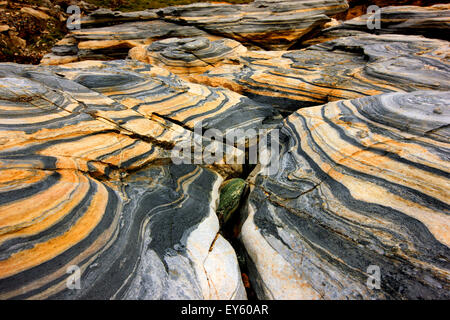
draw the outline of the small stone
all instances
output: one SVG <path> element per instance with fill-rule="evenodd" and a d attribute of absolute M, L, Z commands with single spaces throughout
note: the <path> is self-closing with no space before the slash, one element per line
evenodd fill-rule
<path fill-rule="evenodd" d="M 440 114 L 442 114 L 442 112 L 441 108 L 437 107 L 433 109 L 433 113 Z"/>
<path fill-rule="evenodd" d="M 50 16 L 43 12 L 42 11 L 33 9 L 29 7 L 22 7 L 20 11 L 24 13 L 28 14 L 34 17 L 39 19 L 46 20 L 50 19 Z"/>

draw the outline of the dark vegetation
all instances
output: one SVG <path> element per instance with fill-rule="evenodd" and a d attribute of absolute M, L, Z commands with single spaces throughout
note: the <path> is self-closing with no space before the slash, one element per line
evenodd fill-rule
<path fill-rule="evenodd" d="M 29 64 L 37 64 L 45 53 L 49 52 L 52 46 L 67 33 L 65 26 L 65 16 L 58 6 L 53 5 L 55 2 L 35 0 L 17 0 L 13 1 L 0 1 L 0 31 L 0 50 L 0 62 L 6 61 Z M 48 19 L 41 19 L 20 10 L 25 7 L 29 7 L 38 10 L 48 16 Z"/>

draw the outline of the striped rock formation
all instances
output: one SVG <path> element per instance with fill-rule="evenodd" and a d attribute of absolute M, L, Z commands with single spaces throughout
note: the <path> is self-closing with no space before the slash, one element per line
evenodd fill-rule
<path fill-rule="evenodd" d="M 248 215 L 241 232 L 241 238 L 250 258 L 251 279 L 259 297 L 277 299 L 449 299 L 450 277 L 450 205 L 449 154 L 450 92 L 416 91 L 411 93 L 391 93 L 345 101 L 333 102 L 320 106 L 302 109 L 288 117 L 282 126 L 281 149 L 278 171 L 272 175 L 265 174 L 263 165 L 253 173 L 251 181 L 252 189 L 246 211 Z"/>
<path fill-rule="evenodd" d="M 184 81 L 166 70 L 139 62 L 118 60 L 111 62 L 85 61 L 51 68 L 54 72 L 97 92 L 143 117 L 158 117 L 179 125 L 190 132 L 195 131 L 201 125 L 201 130 L 217 129 L 224 135 L 240 130 L 257 129 L 263 130 L 273 128 L 281 121 L 281 117 L 275 109 L 269 106 L 256 103 L 247 98 L 227 89 L 210 87 Z"/>
<path fill-rule="evenodd" d="M 211 34 L 220 35 L 228 38 L 232 38 L 246 45 L 252 45 L 266 50 L 287 49 L 302 37 L 318 29 L 331 20 L 328 16 L 342 12 L 349 8 L 346 0 L 312 0 L 306 1 L 284 0 L 257 0 L 247 5 L 231 5 L 202 3 L 185 6 L 176 6 L 161 9 L 158 14 L 168 21 L 195 26 Z"/>
<path fill-rule="evenodd" d="M 148 44 L 154 41 L 170 37 L 178 37 L 209 36 L 206 32 L 200 30 L 194 27 L 186 26 L 180 26 L 176 24 L 159 20 L 146 21 L 128 22 L 116 25 L 90 28 L 83 27 L 79 30 L 75 30 L 70 33 L 52 48 L 52 53 L 45 55 L 40 64 L 51 65 L 63 64 L 82 60 L 107 60 L 122 59 L 126 57 L 130 49 L 138 45 Z"/>
<path fill-rule="evenodd" d="M 226 164 L 220 159 L 212 165 L 173 164 L 173 149 L 180 143 L 191 142 L 190 147 L 224 151 L 225 155 L 238 156 L 242 151 L 202 134 L 195 132 L 195 124 L 203 120 L 207 128 L 228 131 L 248 128 L 273 128 L 280 116 L 267 106 L 261 106 L 231 91 L 186 83 L 167 71 L 132 61 L 97 62 L 93 61 L 51 68 L 0 63 L 0 298 L 65 299 L 79 298 L 112 299 L 241 299 L 246 297 L 235 253 L 230 245 L 219 233 L 219 223 L 216 213 L 220 185 L 224 177 L 240 174 L 243 166 Z M 78 273 L 80 277 L 81 290 L 76 290 L 77 281 L 71 282 Z"/>
<path fill-rule="evenodd" d="M 300 45 L 304 47 L 311 45 L 342 37 L 346 37 L 352 35 L 358 35 L 366 33 L 383 34 L 395 34 L 422 35 L 428 38 L 432 38 L 446 40 L 450 40 L 450 4 L 438 4 L 429 7 L 407 6 L 392 6 L 380 8 L 378 12 L 374 11 L 340 23 L 332 27 L 321 30 L 317 33 L 308 35 Z"/>
<path fill-rule="evenodd" d="M 449 66 L 447 58 L 449 48 L 448 41 L 429 39 L 419 36 L 391 35 L 367 35 L 347 37 L 333 40 L 301 50 L 281 51 L 255 51 L 247 50 L 230 41 L 209 41 L 204 38 L 199 38 L 179 40 L 175 39 L 155 42 L 150 46 L 136 47 L 129 53 L 132 58 L 148 62 L 169 69 L 190 81 L 215 86 L 228 88 L 262 103 L 269 103 L 285 114 L 289 114 L 300 108 L 317 105 L 331 101 L 361 97 L 396 91 L 410 91 L 427 89 L 450 90 Z"/>
<path fill-rule="evenodd" d="M 257 0 L 249 4 L 204 3 L 127 13 L 101 9 L 82 19 L 81 29 L 72 31 L 42 60 L 42 67 L 0 63 L 0 299 L 246 299 L 240 268 L 248 275 L 259 299 L 450 299 L 449 162 L 450 82 L 448 28 L 449 6 L 382 8 L 382 30 L 367 30 L 370 15 L 343 22 L 329 19 L 348 7 L 346 0 Z M 253 170 L 252 148 L 279 134 L 279 139 L 270 139 L 272 154 L 258 148 L 258 166 Z"/>
<path fill-rule="evenodd" d="M 293 0 L 258 0 L 249 4 L 239 5 L 233 5 L 221 3 L 202 3 L 129 13 L 115 12 L 110 10 L 102 9 L 96 11 L 81 20 L 80 30 L 73 30 L 53 48 L 52 52 L 43 58 L 42 63 L 51 65 L 67 63 L 82 60 L 102 59 L 107 60 L 116 59 L 125 57 L 129 49 L 142 44 L 149 44 L 154 41 L 174 37 L 183 37 L 204 36 L 213 40 L 225 37 L 237 40 L 245 46 L 275 50 L 286 49 L 296 43 L 299 39 L 312 32 L 322 28 L 324 24 L 332 20 L 327 16 L 345 11 L 348 7 L 346 0 L 311 0 L 307 1 Z"/>
<path fill-rule="evenodd" d="M 152 65 L 160 66 L 168 69 L 173 73 L 182 75 L 191 74 L 201 74 L 207 71 L 215 69 L 220 66 L 226 64 L 234 64 L 239 63 L 239 58 L 247 53 L 247 49 L 237 41 L 229 39 L 223 39 L 212 41 L 205 37 L 195 37 L 191 38 L 171 38 L 153 42 L 150 46 L 136 47 L 130 50 L 129 56 L 134 59 L 144 61 Z"/>

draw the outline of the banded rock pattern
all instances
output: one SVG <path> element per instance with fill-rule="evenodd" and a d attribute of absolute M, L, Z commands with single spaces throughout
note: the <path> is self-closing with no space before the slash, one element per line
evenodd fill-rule
<path fill-rule="evenodd" d="M 212 150 L 223 149 L 226 155 L 239 156 L 243 151 L 194 131 L 195 124 L 201 121 L 209 128 L 226 132 L 250 127 L 271 129 L 281 118 L 271 107 L 260 105 L 229 90 L 187 83 L 165 70 L 138 62 L 124 60 L 108 62 L 88 61 L 51 68 L 0 63 L 0 298 L 63 299 L 241 299 L 246 297 L 235 253 L 230 245 L 219 233 L 219 223 L 216 213 L 220 185 L 224 177 L 236 175 L 242 171 L 242 165 L 230 165 L 221 160 L 211 165 L 172 164 L 172 149 L 179 143 L 191 142 Z M 81 290 L 69 290 L 66 285 L 71 265 L 78 265 L 81 273 Z"/>
<path fill-rule="evenodd" d="M 382 8 L 382 30 L 367 29 L 368 15 L 341 23 L 328 18 L 348 8 L 346 0 L 258 0 L 250 4 L 204 3 L 127 13 L 101 9 L 82 19 L 82 29 L 73 31 L 41 62 L 53 66 L 0 65 L 0 299 L 246 299 L 236 253 L 223 234 L 235 245 L 259 299 L 450 299 L 449 228 L 449 148 L 450 96 L 448 24 L 450 6 Z M 281 165 L 263 165 L 267 155 L 259 149 L 257 168 L 244 180 L 251 166 L 227 162 L 231 157 L 252 162 L 251 148 L 261 138 L 277 136 L 281 127 L 280 139 L 270 140 L 272 147 L 280 147 L 280 156 L 268 155 Z M 76 265 L 81 274 L 80 290 L 70 290 L 70 273 Z M 380 269 L 381 288 L 374 290 L 368 285 L 370 272 Z M 222 139 L 231 132 L 236 140 Z"/>
<path fill-rule="evenodd" d="M 329 103 L 325 105 L 302 109 L 288 117 L 284 122 L 279 169 L 274 175 L 268 176 L 263 173 L 264 166 L 253 173 L 252 188 L 247 208 L 248 216 L 241 232 L 241 238 L 251 260 L 252 280 L 260 298 L 284 299 L 449 299 L 450 248 L 449 155 L 450 92 L 416 91 L 411 93 L 390 93 L 376 96 Z M 371 266 L 379 267 L 381 277 L 380 290 L 371 290 L 367 285 Z"/>
<path fill-rule="evenodd" d="M 201 123 L 201 130 L 216 129 L 225 134 L 231 133 L 237 130 L 246 130 L 251 128 L 268 129 L 273 128 L 281 121 L 281 117 L 275 109 L 269 106 L 256 103 L 247 98 L 227 89 L 210 87 L 184 81 L 166 70 L 142 63 L 132 61 L 100 62 L 93 62 L 87 61 L 51 68 L 57 73 L 105 96 L 122 105 L 143 117 L 160 117 L 177 124 L 190 131 L 194 131 Z"/>
<path fill-rule="evenodd" d="M 159 41 L 155 41 L 151 45 L 142 47 L 136 47 L 130 50 L 129 56 L 134 59 L 144 61 L 152 65 L 160 66 L 168 69 L 175 74 L 200 74 L 212 69 L 214 69 L 224 64 L 234 64 L 239 63 L 239 58 L 247 52 L 247 49 L 238 42 L 230 39 L 223 39 L 212 41 L 204 37 L 195 37 L 193 38 L 171 38 Z"/>
<path fill-rule="evenodd" d="M 158 13 L 166 20 L 195 26 L 210 33 L 234 39 L 246 45 L 253 45 L 266 50 L 287 49 L 303 36 L 322 27 L 325 23 L 331 20 L 328 16 L 345 11 L 348 7 L 346 0 L 317 0 L 299 1 L 257 0 L 247 5 L 230 5 L 202 3 L 185 6 L 176 6 L 161 9 Z"/>
<path fill-rule="evenodd" d="M 107 60 L 124 58 L 130 48 L 155 41 L 175 37 L 179 38 L 202 36 L 214 40 L 222 38 L 229 38 L 237 40 L 245 46 L 275 50 L 287 49 L 302 37 L 318 29 L 331 20 L 328 16 L 345 11 L 348 7 L 346 0 L 311 0 L 305 1 L 295 0 L 277 1 L 258 0 L 252 3 L 241 5 L 235 5 L 216 3 L 201 3 L 128 13 L 114 12 L 110 10 L 100 9 L 81 20 L 81 30 L 74 30 L 55 46 L 50 54 L 46 55 L 40 63 L 49 65 L 62 64 L 82 60 L 102 59 Z"/>
<path fill-rule="evenodd" d="M 280 51 L 247 51 L 231 52 L 229 56 L 220 54 L 231 46 L 224 45 L 211 51 L 212 45 L 186 52 L 179 43 L 186 40 L 168 40 L 156 42 L 149 46 L 133 49 L 130 57 L 150 62 L 175 72 L 189 81 L 220 87 L 225 87 L 263 103 L 269 103 L 285 114 L 289 114 L 300 108 L 317 105 L 331 101 L 369 96 L 387 92 L 423 90 L 449 90 L 450 84 L 448 58 L 449 48 L 448 41 L 429 39 L 419 36 L 389 35 L 371 35 L 367 34 L 336 39 L 302 50 Z M 203 38 L 194 38 L 193 43 L 209 43 Z M 204 49 L 210 61 L 200 58 Z M 159 57 L 164 54 L 164 59 Z M 164 48 L 162 52 L 158 48 Z"/>
<path fill-rule="evenodd" d="M 22 170 L 17 162 L 8 170 L 2 164 L 2 221 L 0 294 L 1 298 L 38 299 L 46 298 L 55 299 L 245 299 L 245 294 L 235 254 L 231 246 L 218 234 L 219 224 L 214 210 L 221 178 L 216 174 L 196 166 L 160 166 L 143 169 L 119 183 L 103 183 L 77 171 L 62 170 L 50 171 L 31 168 Z M 80 290 L 68 290 L 67 285 L 68 270 L 74 265 L 81 269 Z"/>
<path fill-rule="evenodd" d="M 129 22 L 115 25 L 76 30 L 72 32 L 59 42 L 52 49 L 52 53 L 48 54 L 42 59 L 41 64 L 50 65 L 64 64 L 81 60 L 107 60 L 122 59 L 126 57 L 130 49 L 138 45 L 148 44 L 153 41 L 171 37 L 209 36 L 206 32 L 200 30 L 194 27 L 182 26 L 173 23 L 157 20 Z M 211 36 L 214 40 L 218 37 Z"/>
<path fill-rule="evenodd" d="M 422 35 L 426 37 L 445 40 L 449 41 L 450 21 L 450 4 L 440 4 L 429 7 L 409 6 L 392 6 L 380 8 L 379 17 L 380 15 L 380 28 L 368 28 L 367 25 L 376 22 L 370 19 L 374 14 L 366 14 L 350 20 L 344 21 L 341 25 L 329 28 L 321 31 L 322 36 L 326 36 L 328 33 L 333 34 L 337 37 L 339 31 L 352 30 L 368 33 L 385 34 L 399 34 Z"/>

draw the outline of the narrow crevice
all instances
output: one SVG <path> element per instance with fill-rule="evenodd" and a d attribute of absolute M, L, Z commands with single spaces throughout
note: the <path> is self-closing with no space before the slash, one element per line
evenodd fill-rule
<path fill-rule="evenodd" d="M 248 255 L 246 254 L 246 250 L 240 239 L 240 234 L 242 226 L 244 222 L 244 217 L 240 214 L 247 201 L 250 191 L 248 183 L 246 182 L 244 189 L 240 197 L 239 202 L 233 213 L 225 223 L 220 215 L 219 217 L 220 225 L 220 229 L 219 233 L 228 241 L 233 248 L 236 254 L 241 274 L 242 279 L 248 300 L 258 300 L 257 296 L 249 277 L 250 271 L 248 265 Z M 246 181 L 256 165 L 248 163 L 248 147 L 246 150 L 246 161 L 243 165 L 242 173 L 237 178 Z M 225 183 L 230 180 L 227 180 L 222 184 L 221 189 Z M 220 200 L 222 200 L 222 192 L 221 194 Z"/>

